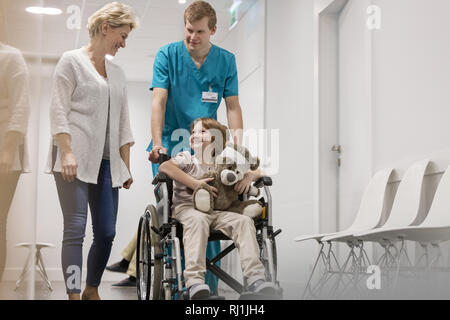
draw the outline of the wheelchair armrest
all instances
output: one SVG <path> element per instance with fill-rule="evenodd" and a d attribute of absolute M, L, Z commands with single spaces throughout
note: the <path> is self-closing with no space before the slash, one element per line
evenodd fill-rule
<path fill-rule="evenodd" d="M 258 179 L 258 180 L 254 182 L 254 186 L 258 188 L 262 188 L 264 186 L 272 186 L 272 181 L 271 177 L 265 176 L 262 177 Z"/>
<path fill-rule="evenodd" d="M 157 185 L 159 183 L 167 182 L 171 179 L 164 173 L 160 172 L 155 177 L 152 182 L 153 185 Z"/>

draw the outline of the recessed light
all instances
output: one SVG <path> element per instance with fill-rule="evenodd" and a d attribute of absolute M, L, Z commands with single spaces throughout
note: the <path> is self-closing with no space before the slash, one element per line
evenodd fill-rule
<path fill-rule="evenodd" d="M 230 8 L 230 13 L 231 13 L 235 10 L 242 4 L 242 0 L 234 0 L 233 3 Z"/>
<path fill-rule="evenodd" d="M 27 7 L 25 10 L 30 13 L 35 14 L 57 15 L 61 14 L 62 12 L 63 11 L 57 8 L 43 7 Z"/>
<path fill-rule="evenodd" d="M 185 4 L 186 2 L 186 0 L 178 0 L 178 3 L 181 4 Z"/>

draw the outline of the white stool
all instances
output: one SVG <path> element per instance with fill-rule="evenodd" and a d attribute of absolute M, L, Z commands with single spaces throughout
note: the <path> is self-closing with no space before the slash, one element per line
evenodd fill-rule
<path fill-rule="evenodd" d="M 47 275 L 41 253 L 41 248 L 52 247 L 50 248 L 56 247 L 52 244 L 48 243 L 35 243 L 36 250 L 35 255 L 35 266 L 38 267 L 38 271 L 50 291 L 53 291 L 52 287 Z M 17 290 L 21 284 L 24 280 L 26 276 L 30 271 L 30 266 L 32 259 L 32 253 L 31 249 L 34 244 L 32 243 L 20 243 L 15 246 L 18 247 L 24 247 L 30 250 L 22 272 L 16 284 L 15 290 Z"/>

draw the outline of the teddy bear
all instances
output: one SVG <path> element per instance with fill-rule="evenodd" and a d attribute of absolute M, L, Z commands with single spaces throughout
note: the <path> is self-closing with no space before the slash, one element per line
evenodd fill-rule
<path fill-rule="evenodd" d="M 243 146 L 228 142 L 223 150 L 215 159 L 214 166 L 214 170 L 205 174 L 201 179 L 208 178 L 214 178 L 210 183 L 204 183 L 194 190 L 193 197 L 194 207 L 198 210 L 206 213 L 210 213 L 214 210 L 227 211 L 234 212 L 255 218 L 261 215 L 262 210 L 262 206 L 260 202 L 255 200 L 240 201 L 238 192 L 234 190 L 235 184 L 244 179 L 244 174 L 250 170 L 254 171 L 259 167 L 260 161 L 258 157 L 252 157 L 248 149 Z M 251 185 L 248 195 L 257 197 L 259 194 L 259 189 Z M 218 190 L 217 195 L 214 199 L 210 186 L 214 187 Z"/>

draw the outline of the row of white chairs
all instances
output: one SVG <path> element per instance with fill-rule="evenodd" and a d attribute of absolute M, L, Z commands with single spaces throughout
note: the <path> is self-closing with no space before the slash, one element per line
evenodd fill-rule
<path fill-rule="evenodd" d="M 298 236 L 295 241 L 300 242 L 311 240 L 318 241 L 320 248 L 314 266 L 303 294 L 303 298 L 320 298 L 321 291 L 331 279 L 335 278 L 334 287 L 326 289 L 328 294 L 335 295 L 348 289 L 352 285 L 356 286 L 367 266 L 371 265 L 370 259 L 363 245 L 369 243 L 376 243 L 384 247 L 384 253 L 376 264 L 389 270 L 394 269 L 394 283 L 398 281 L 402 258 L 406 258 L 409 267 L 413 267 L 417 264 L 411 262 L 406 249 L 405 241 L 416 241 L 425 250 L 423 256 L 428 256 L 427 249 L 430 245 L 438 249 L 437 261 L 442 255 L 439 247 L 440 243 L 450 240 L 450 166 L 445 172 L 440 181 L 431 206 L 425 218 L 421 216 L 421 201 L 425 174 L 431 163 L 428 159 L 414 164 L 405 173 L 398 187 L 392 207 L 387 220 L 383 223 L 383 214 L 389 181 L 395 170 L 387 169 L 377 172 L 371 180 L 365 191 L 354 222 L 348 229 L 333 233 Z M 334 250 L 335 243 L 346 243 L 350 249 L 345 262 L 341 264 Z M 324 269 L 317 282 L 313 284 L 312 280 L 320 263 Z M 350 280 L 344 280 L 349 276 Z"/>

